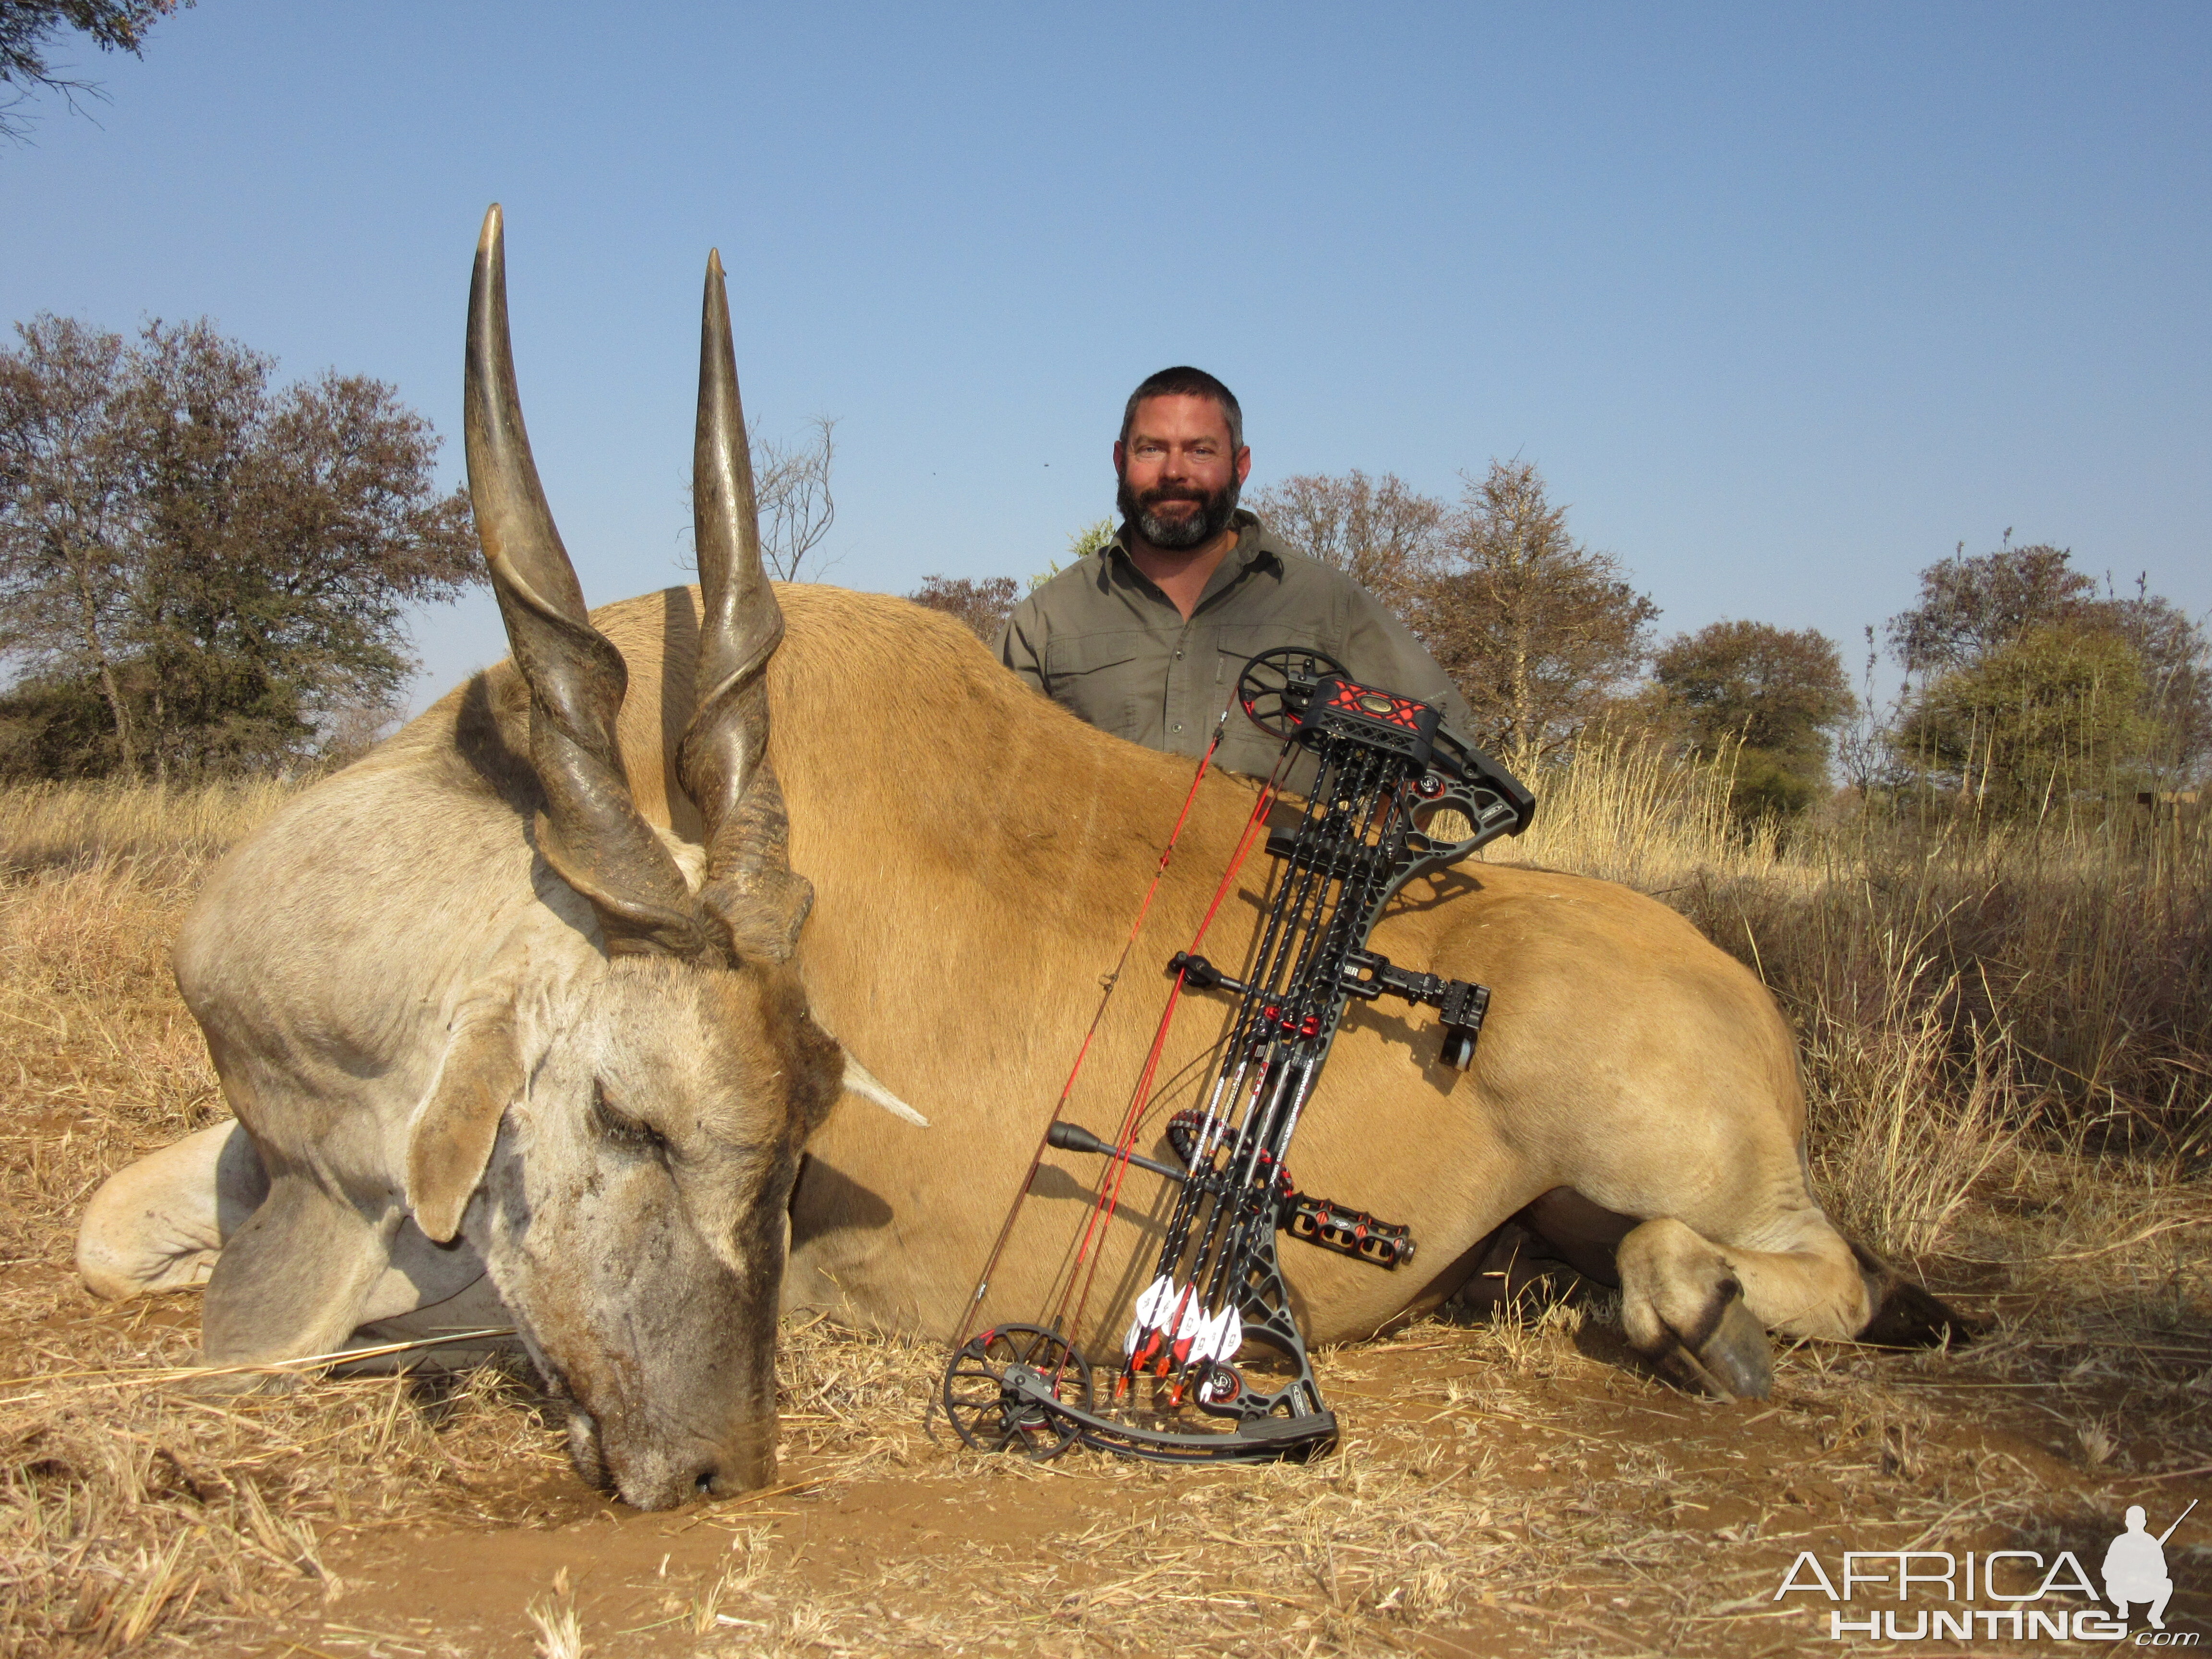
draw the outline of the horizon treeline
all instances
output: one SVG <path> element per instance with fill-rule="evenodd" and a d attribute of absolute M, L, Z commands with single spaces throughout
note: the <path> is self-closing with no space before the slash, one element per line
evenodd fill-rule
<path fill-rule="evenodd" d="M 280 386 L 274 360 L 200 321 L 145 324 L 134 337 L 41 314 L 0 356 L 0 780 L 111 777 L 173 782 L 292 772 L 353 758 L 392 725 L 416 662 L 406 623 L 413 605 L 453 599 L 483 578 L 465 490 L 436 487 L 439 434 L 385 382 L 334 371 Z M 2075 567 L 2068 549 L 2012 541 L 1973 556 L 1963 546 L 1923 570 L 1913 601 L 1867 635 L 1858 689 L 1838 641 L 1817 631 L 1734 618 L 1660 639 L 1657 609 L 1620 557 L 1578 541 L 1534 464 L 1516 459 L 1465 474 L 1456 502 L 1425 495 L 1393 474 L 1296 475 L 1252 493 L 1248 503 L 1285 542 L 1357 580 L 1404 621 L 1453 678 L 1474 712 L 1474 738 L 1524 775 L 1562 762 L 1593 734 L 1649 741 L 1728 768 L 1739 818 L 1789 818 L 1847 789 L 2019 817 L 2090 796 L 2186 789 L 2212 763 L 2212 663 L 2204 626 L 2137 579 L 2131 592 Z M 832 524 L 833 418 L 822 416 L 797 444 L 753 443 L 767 556 L 775 574 L 792 580 Z M 1018 600 L 1060 567 L 1029 578 L 927 579 L 908 598 L 954 615 L 988 642 Z M 1881 708 L 1868 706 L 1881 650 L 1904 670 L 1903 691 Z M 1084 557 L 1113 536 L 1103 519 L 1072 536 L 1065 556 Z"/>
<path fill-rule="evenodd" d="M 2067 549 L 2003 540 L 1992 552 L 1968 556 L 1963 545 L 1920 572 L 1917 599 L 1866 635 L 1860 690 L 1836 641 L 1820 632 L 1738 618 L 1656 639 L 1658 609 L 1616 556 L 1576 540 L 1534 464 L 1517 459 L 1466 475 L 1457 503 L 1424 495 L 1392 474 L 1294 475 L 1253 493 L 1245 504 L 1291 546 L 1356 580 L 1413 630 L 1468 700 L 1479 728 L 1468 735 L 1525 776 L 1565 759 L 1588 737 L 1635 738 L 1730 769 L 1732 810 L 1743 820 L 1796 816 L 1845 787 L 1863 795 L 1917 796 L 2002 816 L 2039 813 L 2081 795 L 2181 790 L 2200 779 L 2212 757 L 2212 659 L 2204 627 L 2139 579 L 2130 593 L 2075 568 Z M 1013 578 L 929 578 L 908 597 L 952 615 L 990 642 L 1024 591 Z M 1884 647 L 1905 672 L 1902 690 L 1887 706 L 1870 707 L 1875 671 Z M 1071 562 L 1103 546 L 1114 527 L 1102 520 L 1070 538 Z"/>

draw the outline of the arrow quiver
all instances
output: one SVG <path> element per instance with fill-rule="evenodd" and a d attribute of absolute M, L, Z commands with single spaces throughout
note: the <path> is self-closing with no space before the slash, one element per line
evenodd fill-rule
<path fill-rule="evenodd" d="M 1486 988 L 1399 968 L 1365 945 L 1390 900 L 1413 878 L 1451 866 L 1491 841 L 1527 829 L 1534 798 L 1489 758 L 1442 727 L 1436 708 L 1358 683 L 1322 653 L 1284 647 L 1251 659 L 1237 687 L 1244 714 L 1284 744 L 1277 780 L 1301 754 L 1311 761 L 1314 781 L 1292 823 L 1268 834 L 1265 848 L 1276 863 L 1258 936 L 1243 979 L 1188 950 L 1166 963 L 1176 985 L 1116 1144 L 1054 1114 L 1044 1146 L 1106 1161 L 1093 1203 L 1048 1306 L 1033 1322 L 972 1327 L 948 1366 L 939 1399 L 968 1444 L 1049 1457 L 1078 1443 L 1131 1456 L 1176 1462 L 1310 1456 L 1334 1443 L 1337 1424 L 1321 1397 L 1276 1252 L 1279 1232 L 1389 1272 L 1416 1253 L 1407 1229 L 1297 1188 L 1286 1161 L 1296 1127 L 1310 1108 L 1347 1001 L 1390 997 L 1437 1010 L 1442 1064 L 1470 1066 L 1490 999 Z M 1079 1327 L 1106 1228 L 1115 1223 L 1129 1169 L 1159 1176 L 1171 1196 L 1146 1214 L 1161 1236 L 1152 1279 L 1136 1296 L 1118 1356 L 1083 1355 L 1061 1332 Z M 1233 1002 L 1200 1103 L 1174 1114 L 1164 1125 L 1173 1164 L 1136 1151 L 1158 1098 L 1151 1086 L 1178 999 L 1183 990 L 1218 993 Z M 1464 821 L 1466 834 L 1448 842 L 1427 833 L 1449 811 Z M 1000 1255 L 995 1250 L 970 1306 L 981 1310 Z M 1275 798 L 1272 780 L 1253 816 L 1258 826 Z"/>

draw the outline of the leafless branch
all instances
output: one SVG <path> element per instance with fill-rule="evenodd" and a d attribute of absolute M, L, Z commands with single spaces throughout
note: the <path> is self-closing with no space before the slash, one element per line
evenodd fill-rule
<path fill-rule="evenodd" d="M 836 417 L 817 415 L 807 424 L 811 435 L 789 444 L 757 437 L 751 445 L 763 558 L 776 580 L 796 581 L 805 559 L 823 540 L 834 523 L 836 510 L 832 485 Z"/>

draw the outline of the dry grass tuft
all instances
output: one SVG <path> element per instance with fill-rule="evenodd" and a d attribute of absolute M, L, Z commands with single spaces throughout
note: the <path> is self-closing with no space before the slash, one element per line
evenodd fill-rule
<path fill-rule="evenodd" d="M 2122 1152 L 2172 1182 L 2193 1181 L 2212 1158 L 2212 814 L 2152 823 L 2128 803 L 2024 827 L 1839 810 L 1780 839 L 1771 827 L 1747 835 L 1728 824 L 1726 776 L 1625 740 L 1589 745 L 1542 781 L 1543 804 L 1532 833 L 1495 854 L 1601 875 L 1662 897 L 1760 975 L 1801 1029 L 1816 1170 L 1840 1221 L 1885 1249 L 1914 1260 L 1931 1255 L 1954 1231 L 1970 1195 L 2016 1177 L 2023 1142 L 2088 1157 Z"/>
<path fill-rule="evenodd" d="M 1492 858 L 1588 874 L 1664 896 L 1723 863 L 1731 872 L 1756 876 L 1774 870 L 1778 844 L 1771 829 L 1746 840 L 1731 830 L 1728 807 L 1729 787 L 1726 774 L 1675 757 L 1632 736 L 1594 738 L 1577 746 L 1565 763 L 1545 771 L 1534 785 L 1540 799 L 1529 833 L 1491 848 Z"/>
<path fill-rule="evenodd" d="M 583 1639 L 580 1616 L 574 1604 L 573 1591 L 566 1566 L 557 1571 L 550 1593 L 532 1601 L 526 1612 L 538 1632 L 538 1649 L 542 1659 L 582 1659 L 587 1650 Z"/>

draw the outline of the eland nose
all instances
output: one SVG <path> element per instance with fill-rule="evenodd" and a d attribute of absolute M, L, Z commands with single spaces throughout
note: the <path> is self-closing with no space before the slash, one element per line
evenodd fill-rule
<path fill-rule="evenodd" d="M 772 1436 L 753 1440 L 702 1465 L 696 1471 L 693 1485 L 697 1497 L 707 1498 L 728 1498 L 773 1484 L 776 1475 L 777 1460 Z"/>
<path fill-rule="evenodd" d="M 721 1464 L 702 1469 L 696 1476 L 694 1486 L 697 1498 L 716 1499 L 737 1496 L 766 1486 L 775 1480 L 775 1463 L 772 1455 L 740 1471 Z"/>

